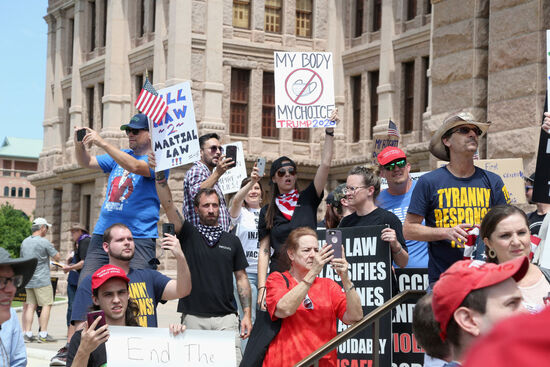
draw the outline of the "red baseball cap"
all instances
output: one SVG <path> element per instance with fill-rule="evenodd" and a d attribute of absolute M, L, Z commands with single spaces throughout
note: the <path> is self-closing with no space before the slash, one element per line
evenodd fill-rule
<path fill-rule="evenodd" d="M 440 338 L 445 341 L 448 324 L 455 311 L 461 304 L 465 298 L 471 291 L 495 285 L 512 277 L 516 282 L 523 278 L 529 266 L 529 262 L 526 255 L 501 264 L 486 263 L 478 260 L 464 260 L 456 262 L 441 275 L 439 280 L 435 284 L 433 292 L 432 306 L 435 318 L 440 323 Z"/>
<path fill-rule="evenodd" d="M 389 146 L 385 148 L 378 154 L 377 159 L 380 165 L 385 165 L 393 161 L 400 159 L 406 159 L 406 154 L 400 149 L 396 147 Z"/>
<path fill-rule="evenodd" d="M 102 285 L 108 280 L 112 278 L 119 278 L 123 280 L 127 283 L 129 283 L 129 279 L 123 269 L 117 266 L 113 265 L 104 265 L 95 272 L 92 276 L 92 291 L 98 288 Z"/>

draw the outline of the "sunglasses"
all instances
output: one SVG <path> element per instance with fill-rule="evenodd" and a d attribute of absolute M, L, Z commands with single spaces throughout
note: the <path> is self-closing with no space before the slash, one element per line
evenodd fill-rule
<path fill-rule="evenodd" d="M 527 191 L 534 188 L 532 187 L 534 186 L 527 186 L 526 184 L 525 189 Z"/>
<path fill-rule="evenodd" d="M 0 277 L 0 289 L 4 289 L 6 286 L 8 282 L 10 282 L 17 288 L 18 288 L 22 285 L 23 281 L 23 275 L 15 275 L 12 277 L 7 278 L 5 277 Z"/>
<path fill-rule="evenodd" d="M 307 294 L 306 295 L 306 296 L 304 300 L 303 299 L 303 304 L 306 309 L 310 310 L 314 309 L 314 307 L 313 303 Z"/>
<path fill-rule="evenodd" d="M 406 159 L 400 159 L 402 160 L 395 161 L 390 163 L 383 166 L 385 170 L 392 171 L 397 167 L 401 168 L 405 167 L 407 163 Z"/>
<path fill-rule="evenodd" d="M 214 154 L 219 150 L 222 155 L 224 151 L 224 148 L 221 146 L 216 146 L 214 145 L 206 149 L 208 150 L 212 153 L 210 154 Z"/>
<path fill-rule="evenodd" d="M 280 177 L 284 177 L 288 172 L 288 174 L 293 176 L 296 175 L 296 171 L 293 167 L 289 167 L 286 171 L 284 168 L 279 169 L 277 172 L 277 176 Z"/>
<path fill-rule="evenodd" d="M 125 130 L 127 135 L 129 135 L 131 132 L 133 135 L 137 135 L 144 129 L 136 129 L 132 128 L 128 128 Z"/>
<path fill-rule="evenodd" d="M 474 133 L 478 136 L 480 136 L 482 133 L 481 129 L 476 126 L 472 127 L 466 126 L 460 126 L 452 131 L 451 134 L 457 132 L 464 135 L 468 134 L 470 131 L 474 131 Z"/>

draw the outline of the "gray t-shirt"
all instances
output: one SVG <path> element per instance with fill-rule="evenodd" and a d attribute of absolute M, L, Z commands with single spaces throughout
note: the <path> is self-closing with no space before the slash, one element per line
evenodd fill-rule
<path fill-rule="evenodd" d="M 29 236 L 22 242 L 21 247 L 20 254 L 22 258 L 37 258 L 38 261 L 37 266 L 32 278 L 26 286 L 26 288 L 37 288 L 44 287 L 51 284 L 50 275 L 50 270 L 49 257 L 55 256 L 58 252 L 47 239 L 39 236 Z"/>

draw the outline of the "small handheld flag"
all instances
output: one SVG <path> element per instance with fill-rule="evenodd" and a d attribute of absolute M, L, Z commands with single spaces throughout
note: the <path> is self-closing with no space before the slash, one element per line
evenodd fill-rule
<path fill-rule="evenodd" d="M 394 136 L 398 138 L 400 137 L 396 124 L 390 119 L 389 121 L 388 130 L 387 132 L 388 136 Z"/>
<path fill-rule="evenodd" d="M 164 118 L 168 110 L 168 106 L 161 96 L 160 97 L 146 76 L 146 79 L 142 89 L 135 103 L 135 107 L 156 123 L 161 122 Z"/>

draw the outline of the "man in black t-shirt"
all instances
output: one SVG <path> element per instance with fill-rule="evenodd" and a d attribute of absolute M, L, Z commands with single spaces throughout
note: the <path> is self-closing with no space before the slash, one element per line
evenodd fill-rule
<path fill-rule="evenodd" d="M 338 227 L 348 227 L 382 225 L 388 225 L 389 227 L 382 230 L 381 239 L 389 243 L 393 260 L 398 266 L 402 268 L 406 266 L 408 261 L 408 256 L 406 244 L 402 232 L 402 224 L 398 217 L 394 214 L 375 205 L 375 200 L 380 191 L 380 179 L 372 170 L 362 166 L 356 166 L 350 172 L 347 178 L 345 190 L 349 205 L 355 209 L 355 212 L 343 218 Z"/>
<path fill-rule="evenodd" d="M 242 357 L 240 339 L 247 339 L 252 328 L 251 313 L 251 288 L 246 272 L 248 264 L 240 240 L 234 235 L 224 231 L 218 222 L 220 206 L 219 197 L 215 189 L 207 188 L 199 190 L 194 199 L 194 207 L 199 217 L 199 224 L 195 226 L 190 222 L 184 219 L 174 204 L 164 172 L 156 172 L 156 186 L 158 195 L 169 221 L 173 223 L 190 268 L 192 283 L 192 289 L 190 295 L 179 300 L 178 311 L 182 313 L 182 323 L 189 329 L 216 330 L 234 330 L 237 365 L 239 365 Z M 240 323 L 240 335 L 239 331 L 239 319 L 233 294 L 233 274 L 236 279 L 237 288 L 244 315 Z M 154 168 L 154 157 L 149 156 L 150 167 Z"/>

